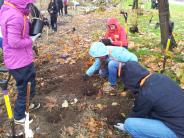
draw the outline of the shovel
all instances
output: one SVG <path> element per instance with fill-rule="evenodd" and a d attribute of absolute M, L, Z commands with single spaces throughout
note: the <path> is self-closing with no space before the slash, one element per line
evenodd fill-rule
<path fill-rule="evenodd" d="M 34 135 L 32 130 L 30 129 L 29 124 L 29 109 L 30 99 L 30 95 L 31 83 L 29 82 L 28 81 L 27 88 L 26 103 L 26 109 L 25 116 L 26 114 L 25 127 L 25 138 L 33 138 L 33 134 Z"/>
<path fill-rule="evenodd" d="M 10 73 L 8 76 L 8 79 L 4 79 L 0 80 L 0 86 L 4 95 L 4 99 L 7 112 L 8 118 L 10 120 L 11 130 L 7 133 L 7 137 L 10 138 L 23 138 L 23 133 L 16 134 L 15 130 L 15 126 L 14 121 L 13 114 L 11 106 L 10 101 L 8 94 L 8 90 L 7 89 L 8 83 L 11 77 Z M 8 70 L 4 68 L 0 67 L 0 72 L 3 73 L 8 73 Z"/>
<path fill-rule="evenodd" d="M 68 30 L 65 32 L 64 32 L 61 34 L 59 35 L 64 35 L 70 33 L 71 32 L 75 32 L 76 30 L 76 28 L 74 26 L 72 29 Z"/>
<path fill-rule="evenodd" d="M 128 13 L 123 11 L 121 11 L 120 14 L 122 14 L 124 16 L 125 22 L 125 29 L 127 35 L 128 33 Z"/>
<path fill-rule="evenodd" d="M 148 24 L 146 33 L 148 33 L 150 28 L 150 25 L 152 21 L 153 17 L 153 14 L 150 19 Z"/>

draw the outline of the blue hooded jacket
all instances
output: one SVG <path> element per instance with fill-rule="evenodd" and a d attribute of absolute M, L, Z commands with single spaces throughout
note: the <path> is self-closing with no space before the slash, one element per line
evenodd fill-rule
<path fill-rule="evenodd" d="M 2 37 L 1 26 L 0 27 L 0 48 L 2 48 L 2 44 L 3 38 Z"/>
<path fill-rule="evenodd" d="M 5 0 L 0 0 L 0 10 L 2 5 L 3 5 L 4 1 Z"/>
<path fill-rule="evenodd" d="M 140 82 L 143 78 L 149 74 L 149 72 L 138 63 L 136 62 L 126 62 L 124 66 L 122 68 L 122 79 L 126 89 L 128 89 L 131 91 L 136 92 L 138 96 L 136 97 L 134 106 L 132 111 L 129 116 L 130 117 L 143 118 L 156 119 L 161 121 L 172 130 L 174 131 L 176 135 L 180 138 L 184 138 L 184 92 L 174 81 L 167 77 L 161 74 L 155 73 L 154 73 L 149 77 L 146 80 L 143 85 L 144 86 L 140 86 Z"/>
<path fill-rule="evenodd" d="M 93 75 L 95 71 L 99 70 L 101 65 L 101 61 L 99 57 L 107 56 L 107 62 L 109 62 L 111 60 L 115 60 L 119 62 L 135 61 L 137 62 L 138 60 L 136 55 L 130 52 L 125 48 L 121 47 L 107 46 L 106 47 L 103 43 L 99 42 L 94 42 L 96 43 L 93 43 L 89 51 L 89 53 L 92 57 L 96 58 L 95 61 L 92 66 L 88 69 L 86 73 L 88 76 L 92 76 Z"/>

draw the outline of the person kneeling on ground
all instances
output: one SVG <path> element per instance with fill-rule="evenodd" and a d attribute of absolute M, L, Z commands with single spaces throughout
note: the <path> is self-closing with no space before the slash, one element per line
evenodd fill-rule
<path fill-rule="evenodd" d="M 39 103 L 32 103 L 32 100 L 35 95 L 36 79 L 35 81 L 36 73 L 33 61 L 34 60 L 33 53 L 33 43 L 40 35 L 40 34 L 33 36 L 29 37 L 29 20 L 27 17 L 30 11 L 29 9 L 29 5 L 33 3 L 34 0 L 5 0 L 5 1 L 0 11 L 0 26 L 2 27 L 3 45 L 3 50 L 4 62 L 11 75 L 13 76 L 16 81 L 16 85 L 18 90 L 18 93 L 14 109 L 14 120 L 16 124 L 22 124 L 22 126 L 25 122 L 26 97 L 27 86 L 28 82 L 31 82 L 31 90 L 30 97 L 31 103 L 29 107 L 31 111 L 33 109 L 37 109 L 41 106 L 40 105 Z M 34 119 L 30 119 L 30 124 L 33 120 Z"/>
<path fill-rule="evenodd" d="M 108 76 L 109 82 L 109 84 L 106 89 L 110 91 L 113 90 L 116 86 L 117 76 L 120 63 L 123 63 L 129 61 L 138 61 L 136 55 L 130 52 L 126 49 L 122 47 L 106 46 L 102 43 L 100 42 L 96 42 L 92 44 L 91 48 L 90 46 L 89 54 L 96 59 L 92 66 L 88 69 L 86 73 L 83 77 L 84 80 L 86 80 L 91 76 L 98 70 L 99 70 L 99 74 L 101 78 L 102 77 Z"/>
<path fill-rule="evenodd" d="M 128 48 L 128 43 L 127 36 L 125 30 L 120 24 L 116 18 L 109 18 L 107 21 L 107 31 L 104 37 L 101 41 L 102 42 L 106 45 L 118 46 L 126 48 Z"/>
<path fill-rule="evenodd" d="M 139 63 L 135 62 L 126 62 L 122 69 L 122 77 L 125 88 L 130 91 L 134 93 L 136 97 L 134 105 L 133 110 L 129 115 L 129 117 L 125 120 L 124 124 L 119 122 L 115 127 L 128 133 L 135 138 L 184 138 L 184 92 L 174 81 L 167 77 L 161 74 L 155 73 L 151 73 L 140 65 Z"/>
<path fill-rule="evenodd" d="M 58 13 L 56 4 L 55 0 L 50 0 L 49 6 L 48 7 L 48 11 L 50 15 L 51 25 L 53 32 L 56 32 L 57 30 L 57 21 Z"/>

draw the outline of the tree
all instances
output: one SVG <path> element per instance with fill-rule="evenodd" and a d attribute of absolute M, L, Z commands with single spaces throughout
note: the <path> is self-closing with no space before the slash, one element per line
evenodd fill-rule
<path fill-rule="evenodd" d="M 169 9 L 169 5 L 168 0 L 160 0 L 158 1 L 159 3 L 159 19 L 160 23 L 161 37 L 161 43 L 164 49 L 166 47 L 168 36 L 169 20 L 170 16 Z"/>
<path fill-rule="evenodd" d="M 138 0 L 133 0 L 132 10 L 133 9 L 138 9 Z"/>
<path fill-rule="evenodd" d="M 169 4 L 168 0 L 158 0 L 159 16 L 160 27 L 161 35 L 161 43 L 163 48 L 165 49 L 166 47 L 169 34 L 170 30 L 169 32 L 170 29 L 169 27 L 170 25 L 170 15 L 169 8 Z M 176 46 L 176 43 L 172 34 L 171 37 L 172 35 L 171 39 L 171 43 L 170 50 Z"/>

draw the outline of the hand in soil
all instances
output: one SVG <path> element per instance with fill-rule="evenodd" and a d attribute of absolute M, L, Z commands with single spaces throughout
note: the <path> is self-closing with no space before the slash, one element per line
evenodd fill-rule
<path fill-rule="evenodd" d="M 122 123 L 116 123 L 118 124 L 114 125 L 114 127 L 122 131 L 125 131 L 124 124 Z"/>
<path fill-rule="evenodd" d="M 82 74 L 82 77 L 84 81 L 85 81 L 89 80 L 89 76 L 86 74 Z"/>

